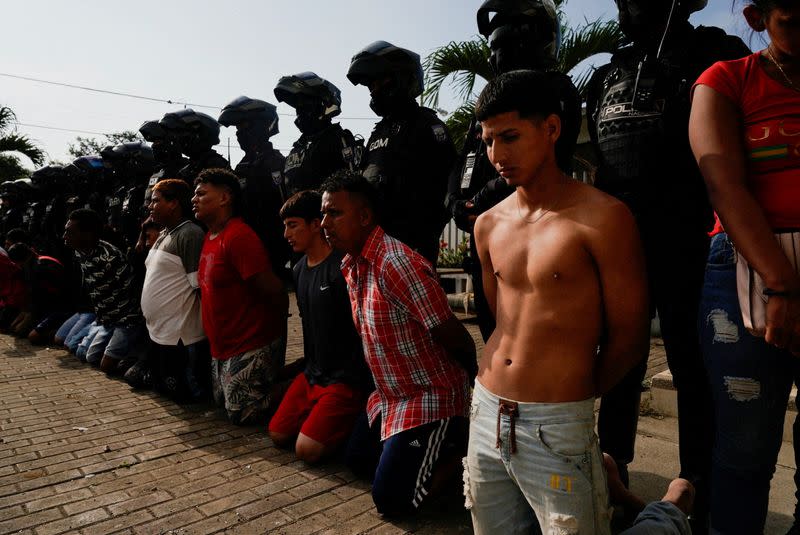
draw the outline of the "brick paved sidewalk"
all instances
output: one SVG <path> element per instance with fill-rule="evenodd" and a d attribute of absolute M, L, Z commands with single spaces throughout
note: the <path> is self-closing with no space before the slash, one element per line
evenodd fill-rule
<path fill-rule="evenodd" d="M 373 508 L 368 484 L 357 480 L 339 463 L 313 468 L 295 460 L 293 454 L 274 447 L 262 428 L 239 428 L 228 424 L 222 415 L 209 406 L 181 407 L 151 392 L 134 392 L 124 381 L 112 380 L 62 350 L 32 349 L 27 343 L 3 336 L 0 344 L 0 533 L 20 532 L 40 535 L 66 532 L 88 534 L 125 533 L 213 533 L 225 530 L 235 533 L 335 533 L 470 532 L 469 518 L 459 505 L 456 494 L 413 521 L 394 524 L 383 521 Z"/>
<path fill-rule="evenodd" d="M 0 533 L 52 534 L 163 533 L 199 534 L 220 532 L 305 534 L 310 533 L 472 533 L 468 514 L 463 509 L 460 485 L 454 481 L 452 492 L 411 521 L 387 523 L 375 512 L 367 483 L 357 480 L 339 463 L 313 468 L 295 459 L 292 453 L 275 448 L 262 428 L 239 428 L 228 424 L 222 414 L 209 405 L 180 406 L 152 392 L 133 391 L 122 380 L 113 380 L 62 350 L 31 347 L 27 342 L 0 335 Z M 296 307 L 289 326 L 288 361 L 299 357 L 303 348 Z M 481 350 L 482 344 L 475 324 L 466 324 Z M 648 376 L 663 368 L 663 357 L 657 357 Z"/>

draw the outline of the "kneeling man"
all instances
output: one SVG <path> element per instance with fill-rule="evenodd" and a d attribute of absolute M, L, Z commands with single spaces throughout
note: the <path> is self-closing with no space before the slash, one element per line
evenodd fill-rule
<path fill-rule="evenodd" d="M 364 361 L 360 339 L 353 324 L 346 284 L 340 269 L 343 254 L 333 250 L 325 239 L 321 229 L 321 194 L 315 191 L 302 191 L 289 198 L 279 212 L 285 228 L 284 235 L 294 252 L 305 254 L 293 267 L 297 301 L 302 322 L 304 357 L 301 362 L 304 371 L 295 377 L 269 424 L 269 435 L 275 443 L 285 447 L 293 445 L 299 459 L 313 463 L 332 453 L 348 439 L 358 415 L 364 411 L 369 372 Z"/>

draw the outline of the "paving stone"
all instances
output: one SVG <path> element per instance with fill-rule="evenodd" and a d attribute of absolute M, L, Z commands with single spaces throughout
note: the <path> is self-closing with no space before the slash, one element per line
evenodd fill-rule
<path fill-rule="evenodd" d="M 104 509 L 98 508 L 75 515 L 50 523 L 35 528 L 36 535 L 54 535 L 62 533 L 73 533 L 82 526 L 94 523 L 105 519 L 111 516 Z"/>
<path fill-rule="evenodd" d="M 229 424 L 220 410 L 208 404 L 180 406 L 153 393 L 132 391 L 124 382 L 110 379 L 59 349 L 45 350 L 31 348 L 26 342 L 0 335 L 0 533 L 26 533 L 30 535 L 77 533 L 84 535 L 172 533 L 185 535 L 219 533 L 258 534 L 262 533 L 389 534 L 413 532 L 423 535 L 470 532 L 467 512 L 448 506 L 421 515 L 411 522 L 388 523 L 375 512 L 368 482 L 358 480 L 340 463 L 333 462 L 313 467 L 296 460 L 292 452 L 276 448 L 265 434 L 265 426 L 237 427 Z M 287 362 L 299 358 L 303 344 L 295 344 L 288 349 Z M 295 309 L 291 327 L 299 333 L 299 317 Z M 467 327 L 478 337 L 474 324 Z"/>

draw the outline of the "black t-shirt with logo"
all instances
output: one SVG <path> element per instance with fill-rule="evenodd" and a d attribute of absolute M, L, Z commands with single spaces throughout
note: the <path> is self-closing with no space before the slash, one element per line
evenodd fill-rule
<path fill-rule="evenodd" d="M 324 386 L 336 383 L 344 383 L 365 389 L 369 381 L 367 368 L 363 357 L 361 340 L 354 327 L 346 283 L 340 271 L 342 255 L 334 251 L 320 264 L 309 268 L 306 255 L 293 267 L 297 299 L 303 327 L 304 354 L 306 358 L 305 374 L 309 383 Z"/>

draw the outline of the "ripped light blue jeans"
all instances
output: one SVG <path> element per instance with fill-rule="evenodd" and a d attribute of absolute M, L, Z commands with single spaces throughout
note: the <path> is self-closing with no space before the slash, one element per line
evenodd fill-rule
<path fill-rule="evenodd" d="M 544 535 L 610 534 L 610 514 L 606 477 L 597 438 L 594 431 L 594 400 L 558 403 L 526 403 L 503 400 L 493 394 L 476 381 L 471 408 L 468 453 L 464 463 L 466 507 L 471 510 L 475 535 L 526 534 L 535 533 L 539 525 Z"/>
<path fill-rule="evenodd" d="M 767 513 L 770 484 L 775 468 L 781 443 L 784 418 L 793 378 L 793 358 L 789 352 L 769 345 L 763 339 L 752 336 L 744 329 L 737 295 L 734 250 L 726 234 L 718 234 L 712 239 L 699 314 L 699 329 L 705 362 L 712 390 L 715 418 L 715 442 L 712 464 L 711 489 L 711 533 L 762 533 Z"/>

